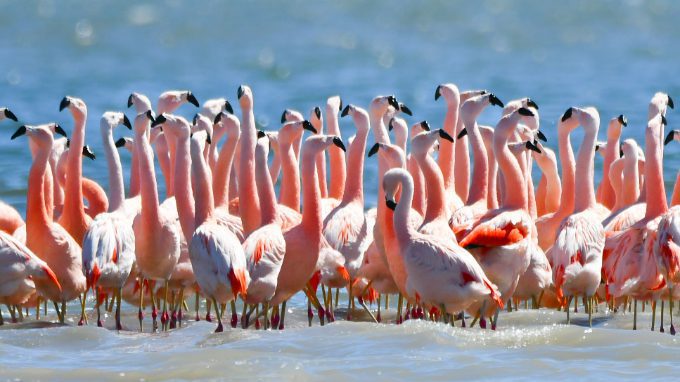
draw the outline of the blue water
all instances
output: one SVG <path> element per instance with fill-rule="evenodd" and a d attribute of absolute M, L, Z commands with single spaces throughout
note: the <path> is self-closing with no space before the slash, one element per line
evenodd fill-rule
<path fill-rule="evenodd" d="M 649 98 L 657 91 L 666 91 L 680 102 L 680 78 L 675 74 L 680 66 L 680 3 L 672 1 L 434 1 L 430 2 L 382 1 L 257 1 L 243 2 L 201 1 L 0 1 L 0 105 L 10 107 L 24 124 L 58 121 L 70 133 L 73 123 L 69 113 L 57 111 L 63 95 L 83 97 L 89 108 L 87 143 L 101 154 L 98 119 L 105 110 L 125 110 L 127 97 L 132 90 L 147 94 L 152 100 L 167 89 L 191 89 L 200 101 L 225 96 L 235 104 L 236 88 L 244 82 L 254 89 L 256 122 L 266 129 L 276 129 L 283 108 L 295 108 L 306 114 L 330 95 L 340 94 L 345 102 L 365 107 L 374 95 L 394 93 L 415 112 L 409 123 L 426 119 L 435 127 L 442 123 L 445 105 L 432 99 L 437 84 L 452 81 L 462 89 L 487 88 L 505 101 L 530 95 L 540 106 L 542 129 L 556 148 L 555 122 L 567 107 L 593 105 L 599 109 L 605 129 L 608 119 L 623 112 L 630 121 L 622 136 L 642 140 Z M 586 335 L 583 328 L 553 327 L 564 320 L 547 312 L 520 315 L 498 334 L 480 336 L 423 323 L 401 329 L 344 323 L 315 331 L 293 330 L 285 334 L 231 334 L 226 338 L 214 337 L 205 323 L 166 336 L 138 337 L 74 328 L 0 333 L 0 375 L 30 379 L 55 377 L 51 370 L 60 370 L 62 378 L 85 378 L 95 371 L 90 354 L 103 364 L 109 378 L 117 378 L 128 369 L 131 378 L 190 378 L 276 376 L 268 367 L 292 370 L 285 377 L 321 378 L 325 375 L 390 379 L 425 374 L 435 379 L 543 376 L 545 371 L 569 373 L 572 378 L 591 378 L 623 377 L 677 376 L 677 363 L 666 355 L 677 345 L 667 335 L 613 331 L 600 325 Z M 0 198 L 23 211 L 30 156 L 25 140 L 8 140 L 17 125 L 5 120 L 0 125 Z M 680 147 L 670 145 L 663 160 L 669 194 L 680 162 Z M 84 174 L 106 186 L 105 160 L 84 161 Z M 367 203 L 375 203 L 375 162 L 367 161 Z M 489 108 L 480 118 L 481 123 L 495 125 L 500 112 Z M 630 316 L 616 317 L 616 326 L 629 328 Z M 191 373 L 199 367 L 223 368 L 215 373 Z M 177 112 L 191 118 L 196 110 L 189 104 Z M 46 337 L 46 350 L 36 351 L 37 336 Z M 346 137 L 354 130 L 350 121 L 340 121 Z M 675 111 L 668 111 L 669 128 L 677 127 Z M 153 365 L 141 362 L 138 352 L 153 356 Z M 213 350 L 212 357 L 204 361 L 200 353 L 206 347 Z M 433 357 L 442 357 L 436 366 L 424 361 Z M 236 355 L 243 354 L 243 364 L 231 359 Z M 130 156 L 122 154 L 127 172 Z M 185 366 L 177 375 L 166 371 Z M 285 353 L 267 353 L 279 346 Z"/>

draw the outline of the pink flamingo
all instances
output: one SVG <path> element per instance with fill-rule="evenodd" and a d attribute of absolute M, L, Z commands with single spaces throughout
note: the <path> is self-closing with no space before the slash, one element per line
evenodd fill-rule
<path fill-rule="evenodd" d="M 480 113 L 489 105 L 494 105 L 503 107 L 503 103 L 492 93 L 485 94 L 470 98 L 464 102 L 461 108 L 460 120 L 462 121 L 463 126 L 456 139 L 460 139 L 467 135 L 471 138 L 469 140 L 474 156 L 473 173 L 471 189 L 466 205 L 453 212 L 449 223 L 459 240 L 465 236 L 470 230 L 488 210 L 488 181 L 489 164 L 485 146 L 479 129 L 476 120 Z"/>
<path fill-rule="evenodd" d="M 328 153 L 329 161 L 330 177 L 328 191 L 328 196 L 337 200 L 342 200 L 343 193 L 345 188 L 346 178 L 346 167 L 345 152 L 339 149 L 331 148 Z M 325 109 L 326 121 L 329 135 L 341 136 L 338 119 L 338 115 L 342 110 L 342 99 L 338 96 L 332 96 L 327 99 Z"/>
<path fill-rule="evenodd" d="M 164 209 L 160 208 L 153 161 L 153 153 L 149 142 L 148 133 L 150 121 L 153 117 L 150 110 L 145 113 L 137 115 L 134 125 L 136 153 L 139 157 L 141 211 L 134 221 L 136 265 L 140 276 L 140 285 L 144 285 L 144 279 L 164 280 L 166 289 L 168 285 L 168 281 L 179 259 L 180 253 L 180 232 L 173 217 Z M 143 288 L 140 287 L 140 300 L 138 316 L 140 324 L 140 331 L 142 330 L 143 312 Z M 163 314 L 167 316 L 167 299 L 163 307 Z"/>
<path fill-rule="evenodd" d="M 220 309 L 221 304 L 232 302 L 232 327 L 236 322 L 233 302 L 239 295 L 246 300 L 250 277 L 246 268 L 246 260 L 243 248 L 237 236 L 213 217 L 214 207 L 211 183 L 207 164 L 202 154 L 206 137 L 196 132 L 191 139 L 191 151 L 192 167 L 195 178 L 194 196 L 196 201 L 196 228 L 192 235 L 189 245 L 189 254 L 194 272 L 202 293 L 211 299 L 216 310 L 218 321 L 216 332 L 223 332 L 222 319 L 224 308 Z M 227 162 L 233 160 L 233 146 L 230 147 L 231 154 L 227 156 Z M 204 123 L 209 123 L 206 117 L 200 116 Z"/>
<path fill-rule="evenodd" d="M 82 271 L 82 263 L 81 248 L 67 231 L 60 225 L 52 221 L 48 213 L 45 201 L 46 196 L 44 185 L 50 152 L 52 148 L 53 140 L 52 132 L 43 127 L 36 127 L 23 125 L 12 135 L 12 139 L 25 134 L 29 137 L 37 151 L 29 175 L 29 181 L 27 198 L 26 243 L 27 247 L 48 264 L 56 276 L 58 282 L 43 283 L 34 279 L 43 296 L 54 301 L 55 307 L 61 323 L 65 321 L 66 307 L 66 302 L 74 299 L 86 290 L 86 280 Z M 57 302 L 61 302 L 61 308 L 57 307 Z"/>
<path fill-rule="evenodd" d="M 67 96 L 62 99 L 59 107 L 60 111 L 68 108 L 74 118 L 75 124 L 71 139 L 71 146 L 77 150 L 69 150 L 68 157 L 66 183 L 64 189 L 65 193 L 64 200 L 64 207 L 60 218 L 59 219 L 59 224 L 68 231 L 78 243 L 82 243 L 86 231 L 92 220 L 90 216 L 86 214 L 83 199 L 82 174 L 82 161 L 81 157 L 82 153 L 79 148 L 84 147 L 85 127 L 87 116 L 87 108 L 85 104 L 81 99 Z"/>
<path fill-rule="evenodd" d="M 675 206 L 680 204 L 680 170 L 676 177 L 676 181 L 674 186 L 672 195 L 671 200 L 671 206 Z M 669 132 L 664 141 L 664 146 L 671 142 L 675 140 L 676 141 L 680 141 L 680 130 L 673 130 Z"/>
<path fill-rule="evenodd" d="M 247 297 L 244 301 L 248 304 L 264 304 L 264 316 L 265 330 L 269 324 L 267 316 L 269 308 L 269 302 L 276 292 L 277 281 L 286 249 L 286 244 L 281 227 L 277 220 L 277 203 L 273 184 L 268 169 L 267 161 L 268 151 L 268 139 L 259 139 L 255 151 L 256 181 L 258 185 L 258 195 L 261 205 L 261 226 L 250 234 L 243 244 L 247 266 L 251 279 L 247 292 Z"/>
<path fill-rule="evenodd" d="M 494 209 L 498 208 L 499 204 L 498 200 L 500 196 L 500 191 L 497 186 L 498 174 L 498 166 L 493 151 L 493 137 L 494 131 L 493 127 L 484 125 L 478 125 L 478 129 L 481 135 L 487 155 L 488 176 L 487 181 L 488 186 L 487 209 Z"/>
<path fill-rule="evenodd" d="M 538 216 L 556 212 L 559 207 L 562 191 L 557 165 L 557 159 L 554 151 L 546 147 L 540 147 L 542 153 L 532 153 L 534 159 L 541 170 L 542 176 L 537 187 L 536 192 L 537 212 Z"/>
<path fill-rule="evenodd" d="M 348 289 L 350 305 L 353 299 L 351 286 L 363 261 L 364 252 L 362 246 L 368 234 L 364 212 L 363 174 L 365 148 L 370 127 L 368 114 L 365 110 L 350 104 L 342 112 L 342 117 L 350 115 L 353 119 L 357 129 L 357 134 L 349 149 L 347 166 L 351 169 L 357 169 L 357 173 L 346 182 L 342 200 L 338 206 L 331 210 L 323 223 L 323 233 L 330 246 L 344 256 L 344 266 L 349 274 L 349 281 Z"/>
<path fill-rule="evenodd" d="M 489 295 L 499 307 L 503 306 L 498 290 L 488 279 L 482 269 L 469 252 L 448 240 L 444 240 L 435 236 L 420 234 L 411 227 L 409 223 L 413 191 L 413 181 L 407 171 L 398 168 L 387 171 L 383 179 L 387 207 L 394 210 L 394 228 L 400 248 L 400 255 L 403 259 L 408 275 L 406 285 L 407 293 L 415 297 L 416 301 L 430 304 L 448 313 L 456 314 Z M 399 203 L 395 202 L 395 194 L 401 186 L 402 197 Z"/>
<path fill-rule="evenodd" d="M 423 173 L 425 181 L 425 187 L 427 195 L 427 206 L 422 224 L 417 231 L 423 234 L 436 236 L 439 238 L 457 242 L 456 237 L 449 227 L 448 222 L 450 214 L 445 201 L 445 193 L 443 177 L 439 167 L 429 153 L 434 144 L 440 139 L 448 141 L 452 146 L 454 141 L 452 137 L 442 129 L 423 132 L 419 134 L 412 139 L 412 154 L 415 158 Z M 446 142 L 439 147 L 447 145 Z"/>
<path fill-rule="evenodd" d="M 243 222 L 244 232 L 246 236 L 259 227 L 261 213 L 256 191 L 254 157 L 257 138 L 254 114 L 253 111 L 253 95 L 251 89 L 247 86 L 243 85 L 238 88 L 237 94 L 242 112 L 242 132 L 240 142 L 240 157 L 238 173 L 239 189 L 238 187 L 240 216 Z"/>
<path fill-rule="evenodd" d="M 324 246 L 320 205 L 320 194 L 315 166 L 316 157 L 324 150 L 333 144 L 344 149 L 344 145 L 338 137 L 316 135 L 307 139 L 301 150 L 304 209 L 302 219 L 300 223 L 284 233 L 286 245 L 286 251 L 277 282 L 277 290 L 270 303 L 276 305 L 283 303 L 298 291 L 303 290 L 314 273 L 319 257 L 319 253 Z M 285 315 L 285 305 L 280 323 L 282 328 Z"/>
<path fill-rule="evenodd" d="M 608 177 L 610 165 L 618 157 L 619 145 L 619 141 L 623 127 L 627 126 L 627 118 L 622 114 L 617 117 L 611 119 L 607 131 L 607 138 L 606 147 L 604 152 L 603 173 L 603 178 L 597 190 L 597 200 L 611 210 L 615 203 L 614 191 Z"/>
<path fill-rule="evenodd" d="M 601 277 L 602 259 L 605 240 L 604 229 L 595 211 L 594 176 L 594 166 L 595 144 L 599 127 L 599 115 L 596 109 L 591 107 L 583 109 L 571 107 L 562 119 L 577 119 L 585 131 L 583 140 L 579 149 L 576 167 L 579 174 L 575 181 L 576 190 L 574 210 L 562 223 L 558 231 L 556 241 L 549 251 L 548 257 L 552 259 L 553 269 L 553 278 L 558 297 L 567 296 L 567 314 L 569 323 L 569 307 L 573 296 L 582 296 L 586 298 L 590 324 L 592 325 L 593 297 L 600 283 Z"/>
<path fill-rule="evenodd" d="M 495 155 L 503 175 L 506 190 L 514 191 L 505 193 L 500 209 L 489 211 L 471 231 L 459 242 L 462 248 L 478 247 L 470 251 L 477 258 L 486 275 L 497 285 L 503 302 L 513 295 L 520 277 L 527 269 L 530 263 L 529 246 L 533 239 L 534 223 L 527 211 L 527 186 L 518 162 L 508 147 L 508 141 L 515 131 L 520 120 L 534 116 L 531 110 L 522 107 L 502 117 L 495 128 L 493 146 Z M 488 304 L 482 303 L 479 309 L 481 317 L 487 316 L 489 312 Z M 491 327 L 496 328 L 498 311 L 492 305 L 490 312 L 495 310 L 496 314 Z M 477 311 L 477 304 L 472 307 L 472 311 Z"/>
<path fill-rule="evenodd" d="M 56 276 L 49 266 L 22 243 L 10 235 L 4 232 L 0 232 L 0 280 L 0 302 L 9 305 L 20 305 L 26 303 L 36 292 L 40 294 L 44 293 L 43 288 L 46 284 L 52 289 L 62 290 Z M 0 326 L 4 323 L 0 312 Z"/>
<path fill-rule="evenodd" d="M 603 220 L 603 224 L 606 232 L 611 233 L 625 230 L 643 218 L 645 215 L 646 206 L 644 202 L 639 202 L 640 194 L 640 184 L 637 180 L 639 177 L 639 148 L 633 139 L 626 139 L 621 146 L 621 152 L 625 155 L 610 164 L 610 177 L 614 178 L 610 182 L 615 191 L 615 205 L 610 216 Z M 617 182 L 620 182 L 619 188 L 615 187 Z M 620 167 L 620 172 L 616 173 L 617 167 Z"/>
<path fill-rule="evenodd" d="M 1 201 L 0 202 L 0 230 L 5 232 L 9 234 L 13 234 L 18 228 L 25 225 L 25 223 L 23 219 L 17 210 L 11 206 Z"/>
<path fill-rule="evenodd" d="M 442 97 L 446 103 L 447 108 L 442 127 L 450 136 L 454 136 L 458 134 L 457 128 L 459 109 L 461 103 L 459 90 L 456 85 L 449 83 L 437 85 L 434 97 L 435 101 Z M 456 153 L 456 149 L 459 145 L 455 144 L 445 146 L 439 151 L 438 162 L 443 175 L 447 195 L 455 194 L 459 196 L 459 201 L 467 192 L 467 186 L 461 177 L 459 187 L 456 182 L 457 178 L 454 174 L 454 163 L 458 157 Z M 461 142 L 460 146 L 464 146 Z"/>
<path fill-rule="evenodd" d="M 124 113 L 106 112 L 102 117 L 100 123 L 100 129 L 105 152 L 109 166 L 110 208 L 109 213 L 103 213 L 97 216 L 89 226 L 84 238 L 82 251 L 83 261 L 83 270 L 88 282 L 87 286 L 92 288 L 97 299 L 97 325 L 103 327 L 100 316 L 100 297 L 103 291 L 106 294 L 113 292 L 116 299 L 116 329 L 122 330 L 120 316 L 121 290 L 130 274 L 135 258 L 135 238 L 130 219 L 123 213 L 124 192 L 123 177 L 120 159 L 114 145 L 112 131 L 117 125 L 122 124 L 131 130 L 131 125 Z"/>

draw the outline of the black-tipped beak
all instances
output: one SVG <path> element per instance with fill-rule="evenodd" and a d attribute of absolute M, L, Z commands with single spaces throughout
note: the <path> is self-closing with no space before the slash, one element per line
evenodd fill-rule
<path fill-rule="evenodd" d="M 563 122 L 570 118 L 571 118 L 573 109 L 571 107 L 566 110 L 561 118 L 562 123 Z"/>
<path fill-rule="evenodd" d="M 127 106 L 129 109 L 132 105 L 133 107 L 133 94 L 130 94 L 127 101 Z"/>
<path fill-rule="evenodd" d="M 435 101 L 439 99 L 441 96 L 441 86 L 437 86 L 436 90 L 435 91 L 434 97 Z"/>
<path fill-rule="evenodd" d="M 668 94 L 668 100 L 667 105 L 672 109 L 674 109 L 674 103 L 671 97 Z"/>
<path fill-rule="evenodd" d="M 197 120 L 198 120 L 199 115 L 200 114 L 196 113 L 193 118 L 192 121 L 192 125 L 196 125 Z"/>
<path fill-rule="evenodd" d="M 599 144 L 595 144 L 595 152 L 599 151 L 601 147 L 601 145 Z"/>
<path fill-rule="evenodd" d="M 547 139 L 547 138 L 542 131 L 538 130 L 537 133 L 537 138 L 542 141 L 545 142 L 549 141 Z"/>
<path fill-rule="evenodd" d="M 321 110 L 317 105 L 314 109 L 314 113 L 316 117 L 316 118 L 320 120 L 321 118 Z"/>
<path fill-rule="evenodd" d="M 439 137 L 450 142 L 454 142 L 454 140 L 447 132 L 442 129 L 439 129 L 438 131 Z"/>
<path fill-rule="evenodd" d="M 237 93 L 237 97 L 240 101 L 240 99 L 244 93 L 244 90 L 242 85 L 238 87 Z"/>
<path fill-rule="evenodd" d="M 489 93 L 489 101 L 491 105 L 499 106 L 500 107 L 504 107 L 504 105 L 502 101 L 496 96 L 492 93 Z"/>
<path fill-rule="evenodd" d="M 425 120 L 420 123 L 420 125 L 421 129 L 425 131 L 430 131 L 431 129 L 429 123 Z"/>
<path fill-rule="evenodd" d="M 397 204 L 394 200 L 386 199 L 386 204 L 387 208 L 388 208 L 393 211 L 396 209 L 397 205 Z"/>
<path fill-rule="evenodd" d="M 257 133 L 257 137 L 258 139 L 263 138 L 267 135 L 266 134 L 264 131 L 260 130 L 258 130 Z"/>
<path fill-rule="evenodd" d="M 166 117 L 162 114 L 161 114 L 154 119 L 156 120 L 152 120 L 152 122 L 151 127 L 154 128 L 166 122 Z"/>
<path fill-rule="evenodd" d="M 394 127 L 393 125 L 394 119 L 395 118 L 391 118 L 388 124 L 388 131 L 392 131 Z"/>
<path fill-rule="evenodd" d="M 287 120 L 286 116 L 287 114 L 287 110 L 284 110 L 282 113 L 280 120 L 280 121 L 282 124 L 286 122 Z"/>
<path fill-rule="evenodd" d="M 54 130 L 56 131 L 54 132 L 64 137 L 67 137 L 67 134 L 60 125 L 56 124 L 55 125 Z"/>
<path fill-rule="evenodd" d="M 663 126 L 667 125 L 667 120 L 665 116 L 663 115 L 661 115 L 661 121 L 662 125 L 665 125 Z"/>
<path fill-rule="evenodd" d="M 339 111 L 343 110 L 343 103 L 342 99 L 340 99 L 339 106 L 338 112 Z"/>
<path fill-rule="evenodd" d="M 617 117 L 619 123 L 623 126 L 627 126 L 628 122 L 626 117 L 622 114 Z"/>
<path fill-rule="evenodd" d="M 411 116 L 413 115 L 412 112 L 407 106 L 402 103 L 400 103 L 399 106 L 399 110 L 405 114 Z"/>
<path fill-rule="evenodd" d="M 95 154 L 94 153 L 88 145 L 84 145 L 82 151 L 82 155 L 92 160 L 95 160 L 96 158 Z"/>
<path fill-rule="evenodd" d="M 147 110 L 145 114 L 149 120 L 153 123 L 155 122 L 155 118 L 152 111 L 151 110 Z"/>
<path fill-rule="evenodd" d="M 537 110 L 539 110 L 539 108 L 535 101 L 533 101 L 530 97 L 527 101 L 527 106 L 535 108 Z"/>
<path fill-rule="evenodd" d="M 124 116 L 123 114 L 123 122 L 122 124 L 128 128 L 130 130 L 132 130 L 132 126 L 130 121 L 125 114 Z"/>
<path fill-rule="evenodd" d="M 667 135 L 664 140 L 664 146 L 668 144 L 674 140 L 674 138 L 675 134 L 679 131 L 675 130 L 671 130 Z"/>
<path fill-rule="evenodd" d="M 467 128 L 463 128 L 458 134 L 456 138 L 456 139 L 460 139 L 467 135 L 468 133 L 466 129 Z"/>
<path fill-rule="evenodd" d="M 368 153 L 368 157 L 371 157 L 377 153 L 378 153 L 380 146 L 380 144 L 379 143 L 375 143 L 371 148 Z"/>
<path fill-rule="evenodd" d="M 396 98 L 396 97 L 391 95 L 387 97 L 388 104 L 392 106 L 395 110 L 399 110 L 399 104 Z"/>
<path fill-rule="evenodd" d="M 218 113 L 214 119 L 213 124 L 217 124 L 221 122 L 222 117 L 222 113 Z"/>
<path fill-rule="evenodd" d="M 11 137 L 11 140 L 13 140 L 18 137 L 23 135 L 26 134 L 27 130 L 26 126 L 24 124 L 17 129 Z"/>
<path fill-rule="evenodd" d="M 63 109 L 67 108 L 70 104 L 70 99 L 69 101 L 68 97 L 64 97 L 61 101 L 59 107 L 59 111 L 63 111 Z"/>
<path fill-rule="evenodd" d="M 195 96 L 192 92 L 189 91 L 187 95 L 187 101 L 192 104 L 196 107 L 199 107 L 199 103 Z"/>
<path fill-rule="evenodd" d="M 8 109 L 5 109 L 4 112 L 5 117 L 16 122 L 18 121 L 18 120 L 14 113 Z"/>
<path fill-rule="evenodd" d="M 212 139 L 210 134 L 206 132 L 206 143 L 210 145 L 211 143 L 212 145 Z"/>
<path fill-rule="evenodd" d="M 120 148 L 125 146 L 126 142 L 124 138 L 119 138 L 115 143 L 115 147 Z"/>
<path fill-rule="evenodd" d="M 526 148 L 539 154 L 541 153 L 541 150 L 535 145 L 532 142 L 528 141 L 527 141 L 525 145 Z"/>
<path fill-rule="evenodd" d="M 229 101 L 225 101 L 224 110 L 231 114 L 234 114 L 233 108 Z"/>
<path fill-rule="evenodd" d="M 340 138 L 340 137 L 335 136 L 332 141 L 335 146 L 339 147 L 342 151 L 346 152 L 346 149 L 344 144 Z"/>
<path fill-rule="evenodd" d="M 621 158 L 624 157 L 624 153 L 622 149 L 620 149 L 619 153 Z"/>
<path fill-rule="evenodd" d="M 67 139 L 66 142 L 66 148 L 70 148 L 70 139 Z"/>
<path fill-rule="evenodd" d="M 342 110 L 341 115 L 341 117 L 343 117 L 347 116 L 350 110 L 350 104 L 349 104 Z"/>
<path fill-rule="evenodd" d="M 303 129 L 310 131 L 315 134 L 318 132 L 308 120 L 304 120 L 302 123 Z"/>
<path fill-rule="evenodd" d="M 518 109 L 518 113 L 523 116 L 534 116 L 534 114 L 530 109 L 522 107 Z"/>

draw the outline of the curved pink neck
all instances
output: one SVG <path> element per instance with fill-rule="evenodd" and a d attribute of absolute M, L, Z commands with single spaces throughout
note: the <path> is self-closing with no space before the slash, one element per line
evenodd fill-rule
<path fill-rule="evenodd" d="M 82 149 L 84 145 L 85 127 L 85 117 L 75 119 L 75 123 L 67 158 L 67 166 L 64 201 L 64 206 L 62 211 L 62 215 L 68 214 L 78 216 L 85 216 L 81 178 L 82 180 Z"/>
<path fill-rule="evenodd" d="M 663 156 L 660 138 L 663 134 L 663 127 L 659 126 L 653 127 L 653 125 L 647 128 L 645 138 L 645 168 L 646 210 L 645 219 L 652 219 L 664 213 L 668 210 L 663 175 L 662 158 Z"/>
<path fill-rule="evenodd" d="M 680 170 L 677 174 L 672 196 L 671 201 L 671 206 L 675 206 L 679 204 L 680 204 Z"/>
<path fill-rule="evenodd" d="M 424 176 L 417 161 L 413 155 L 409 153 L 407 160 L 407 168 L 413 179 L 414 185 L 414 195 L 412 205 L 412 209 L 418 212 L 419 214 L 424 215 L 427 203 L 426 204 L 425 191 L 425 181 Z"/>
<path fill-rule="evenodd" d="M 609 171 L 611 164 L 618 156 L 620 149 L 620 140 L 618 135 L 614 137 L 608 137 L 607 142 L 606 150 L 603 162 L 603 177 L 600 186 L 601 189 L 600 202 L 608 207 L 612 206 L 615 198 L 614 194 L 614 190 L 608 176 Z"/>
<path fill-rule="evenodd" d="M 411 178 L 404 173 L 401 173 L 400 181 L 401 185 L 401 197 L 397 205 L 393 216 L 394 232 L 401 249 L 406 248 L 412 241 L 415 232 L 409 223 L 409 218 L 413 195 L 413 182 Z"/>
<path fill-rule="evenodd" d="M 320 234 L 322 230 L 322 223 L 320 201 L 320 193 L 315 165 L 316 157 L 319 153 L 303 148 L 302 153 L 301 176 L 302 174 L 303 211 L 301 224 L 308 233 Z"/>
<path fill-rule="evenodd" d="M 193 224 L 198 227 L 208 220 L 212 216 L 214 209 L 212 184 L 208 166 L 204 159 L 204 156 L 197 152 L 193 152 L 201 146 L 192 143 L 191 168 L 194 175 L 194 179 L 193 196 L 195 200 L 195 221 Z M 190 240 L 191 236 L 186 239 Z"/>
<path fill-rule="evenodd" d="M 257 196 L 257 186 L 255 182 L 255 165 L 254 160 L 256 140 L 257 140 L 254 114 L 252 109 L 242 109 L 242 125 L 240 161 L 239 164 L 239 186 L 238 190 L 239 196 L 239 208 L 245 234 L 249 234 L 260 226 L 260 218 L 261 214 L 259 200 Z"/>
<path fill-rule="evenodd" d="M 196 218 L 196 207 L 194 201 L 192 188 L 191 165 L 191 156 L 189 142 L 189 137 L 185 136 L 177 139 L 168 138 L 168 143 L 175 147 L 175 170 L 174 177 L 175 200 L 180 223 L 185 239 L 190 240 L 195 229 Z"/>
<path fill-rule="evenodd" d="M 122 207 L 125 196 L 124 195 L 124 189 L 122 168 L 120 158 L 114 142 L 111 128 L 102 128 L 101 133 L 104 151 L 107 158 L 109 181 L 109 211 L 116 211 Z"/>
<path fill-rule="evenodd" d="M 639 176 L 637 158 L 630 160 L 624 160 L 623 177 L 623 183 L 622 202 L 626 205 L 630 205 L 635 203 L 639 197 L 640 193 L 639 184 Z"/>
<path fill-rule="evenodd" d="M 470 146 L 474 156 L 472 181 L 466 205 L 471 205 L 488 199 L 488 176 L 489 172 L 488 165 L 488 158 L 481 134 L 475 121 L 463 121 L 469 137 Z"/>
<path fill-rule="evenodd" d="M 525 208 L 527 204 L 527 193 L 526 184 L 519 165 L 517 161 L 511 152 L 507 144 L 509 136 L 509 134 L 502 136 L 494 137 L 494 144 L 493 142 L 494 151 L 499 167 L 502 173 L 505 186 L 505 190 L 513 190 L 510 192 L 505 192 L 502 204 L 502 208 L 516 210 Z M 497 127 L 496 134 L 499 134 Z M 513 124 L 516 126 L 516 122 Z"/>
<path fill-rule="evenodd" d="M 213 175 L 213 190 L 215 201 L 215 206 L 219 208 L 227 206 L 229 202 L 229 196 L 230 180 L 232 173 L 232 164 L 234 159 L 236 148 L 239 142 L 240 136 L 238 135 L 234 137 L 228 137 L 226 141 L 221 148 Z"/>
<path fill-rule="evenodd" d="M 296 211 L 300 212 L 300 177 L 299 168 L 293 148 L 289 145 L 280 145 L 281 157 L 281 163 L 282 175 L 280 187 L 280 203 Z"/>
<path fill-rule="evenodd" d="M 346 159 L 345 152 L 337 147 L 331 147 L 328 154 L 329 158 L 330 172 L 330 179 L 328 193 L 329 197 L 341 200 L 343 197 L 346 181 Z M 337 112 L 333 111 L 326 109 L 328 135 L 341 136 L 338 120 Z"/>
<path fill-rule="evenodd" d="M 598 126 L 594 125 L 584 125 L 585 134 L 577 155 L 576 164 L 576 171 L 578 171 L 579 176 L 575 178 L 574 187 L 578 191 L 575 195 L 574 213 L 585 211 L 587 209 L 595 207 L 596 203 L 594 189 L 594 151 L 598 130 Z"/>
<path fill-rule="evenodd" d="M 444 181 L 444 186 L 447 191 L 455 190 L 455 185 L 454 168 L 453 166 L 456 154 L 456 144 L 447 145 L 440 146 L 438 158 L 438 164 L 442 173 Z M 455 137 L 457 133 L 455 130 L 459 116 L 459 107 L 448 107 L 443 122 L 443 128 L 450 136 Z"/>
<path fill-rule="evenodd" d="M 133 148 L 131 157 L 130 180 L 130 186 L 129 193 L 130 197 L 138 196 L 140 191 L 139 170 L 139 159 L 135 149 Z"/>
<path fill-rule="evenodd" d="M 356 169 L 356 173 L 346 181 L 342 201 L 345 203 L 351 201 L 359 201 L 362 205 L 364 200 L 363 187 L 363 176 L 364 158 L 369 127 L 366 123 L 364 126 L 358 127 L 357 134 L 349 149 L 347 166 L 351 169 Z"/>
<path fill-rule="evenodd" d="M 277 203 L 274 188 L 268 168 L 267 157 L 264 150 L 256 150 L 256 180 L 258 184 L 258 196 L 260 201 L 261 213 L 261 224 L 264 225 L 274 223 L 277 215 L 276 210 Z"/>
<path fill-rule="evenodd" d="M 157 224 L 159 221 L 159 200 L 153 160 L 153 152 L 148 140 L 146 132 L 142 133 L 135 133 L 135 147 L 139 161 L 141 208 L 141 217 L 145 223 Z"/>
<path fill-rule="evenodd" d="M 570 130 L 562 129 L 558 128 L 559 156 L 562 167 L 562 191 L 559 208 L 556 214 L 560 216 L 567 216 L 573 212 L 575 200 L 575 160 L 570 140 Z"/>
<path fill-rule="evenodd" d="M 447 211 L 445 203 L 444 186 L 444 180 L 439 167 L 432 157 L 428 154 L 423 155 L 414 155 L 424 175 L 425 183 L 426 198 L 427 202 L 424 222 L 430 222 L 438 218 L 446 215 Z M 453 145 L 443 141 L 442 146 Z M 413 191 L 411 191 L 411 200 L 413 197 Z"/>
<path fill-rule="evenodd" d="M 36 150 L 36 154 L 34 157 L 33 164 L 29 172 L 27 199 L 26 222 L 27 226 L 46 226 L 50 224 L 52 220 L 45 202 L 45 182 L 49 152 L 46 150 Z"/>

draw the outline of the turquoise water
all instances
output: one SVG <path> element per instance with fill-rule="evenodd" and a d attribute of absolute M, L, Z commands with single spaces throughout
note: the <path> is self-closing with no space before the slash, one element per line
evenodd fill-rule
<path fill-rule="evenodd" d="M 434 127 L 441 124 L 445 106 L 432 98 L 438 83 L 455 82 L 461 89 L 487 88 L 505 101 L 530 95 L 540 106 L 542 129 L 556 148 L 555 124 L 567 106 L 595 105 L 604 121 L 623 112 L 630 120 L 623 137 L 642 138 L 649 98 L 658 90 L 680 99 L 680 81 L 675 73 L 680 65 L 680 4 L 672 1 L 475 1 L 408 2 L 404 1 L 288 2 L 152 1 L 0 1 L 0 105 L 11 107 L 22 123 L 35 124 L 57 120 L 69 133 L 73 126 L 69 113 L 58 113 L 59 100 L 66 94 L 84 98 L 89 109 L 87 142 L 100 154 L 98 119 L 105 110 L 124 110 L 131 91 L 146 93 L 152 100 L 165 89 L 191 89 L 200 101 L 223 96 L 235 101 L 238 84 L 248 83 L 254 91 L 256 120 L 264 129 L 276 129 L 283 108 L 294 108 L 306 113 L 331 95 L 340 94 L 345 102 L 366 106 L 374 95 L 394 93 L 415 112 L 409 123 L 427 119 Z M 434 379 L 470 378 L 474 379 L 540 377 L 560 372 L 568 378 L 659 377 L 677 375 L 677 363 L 668 355 L 676 352 L 675 340 L 668 335 L 617 330 L 630 327 L 631 316 L 603 315 L 591 333 L 581 326 L 564 327 L 563 314 L 546 311 L 503 315 L 499 333 L 485 333 L 414 322 L 399 328 L 342 322 L 324 328 L 304 329 L 304 301 L 300 299 L 291 305 L 298 316 L 284 333 L 231 331 L 215 336 L 205 322 L 165 335 L 116 334 L 87 327 L 0 331 L 0 376 L 28 379 L 86 379 L 96 374 L 111 379 L 214 378 L 245 377 L 318 379 L 343 377 L 389 379 L 426 375 Z M 5 120 L 0 126 L 0 198 L 23 211 L 30 157 L 26 142 L 8 140 L 16 126 Z M 668 193 L 680 162 L 680 148 L 670 145 L 664 157 Z M 104 159 L 84 162 L 84 174 L 107 186 Z M 375 163 L 367 160 L 367 205 L 376 203 Z M 486 110 L 480 122 L 494 125 L 500 111 Z M 196 110 L 189 104 L 177 112 L 191 118 Z M 353 129 L 350 120 L 340 122 L 346 137 Z M 668 111 L 669 128 L 676 127 L 674 111 Z M 126 171 L 130 157 L 122 155 Z"/>

